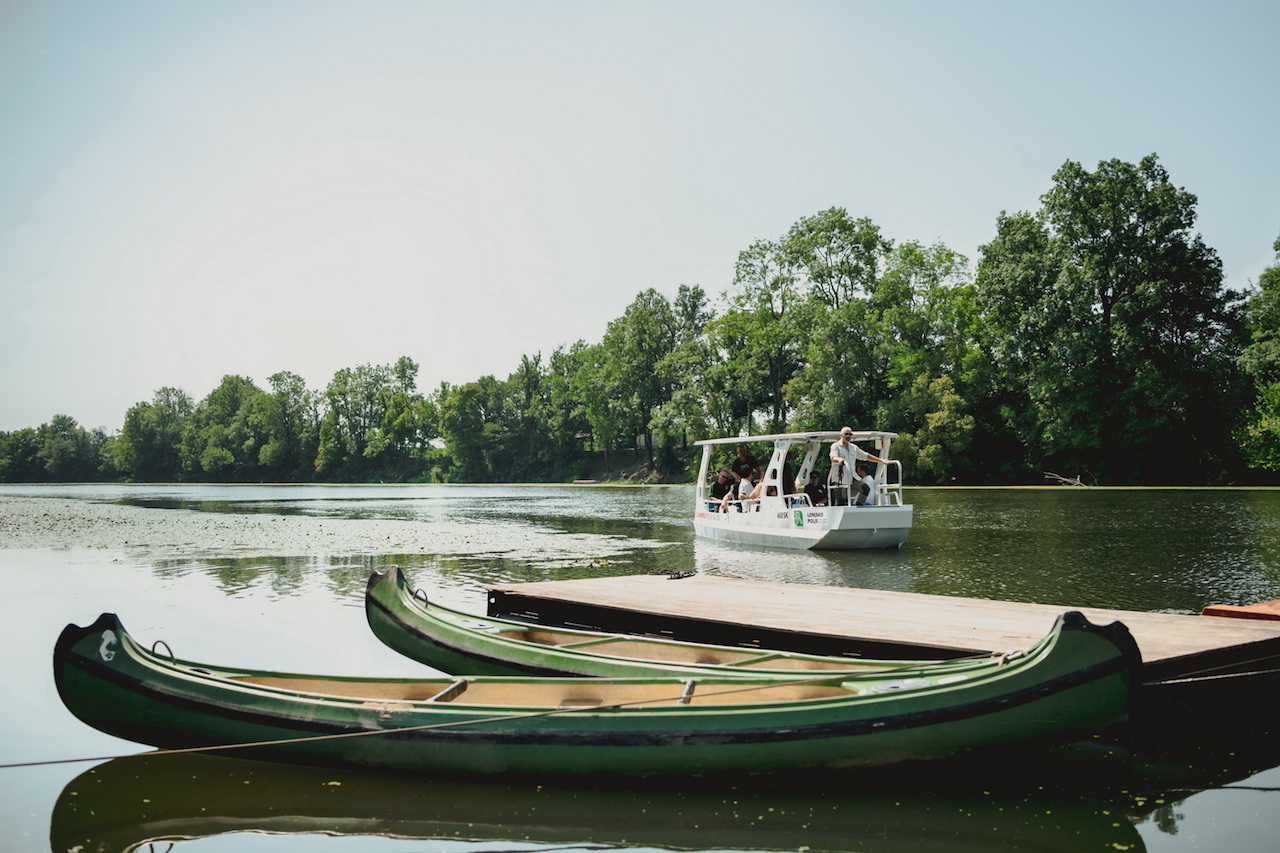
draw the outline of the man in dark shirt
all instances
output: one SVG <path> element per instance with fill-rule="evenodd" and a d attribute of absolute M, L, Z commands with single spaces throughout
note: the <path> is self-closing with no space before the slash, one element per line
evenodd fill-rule
<path fill-rule="evenodd" d="M 809 498 L 811 505 L 816 506 L 825 506 L 827 502 L 827 490 L 825 485 L 820 479 L 819 471 L 811 471 L 808 484 L 805 487 L 804 492 Z"/>
<path fill-rule="evenodd" d="M 761 474 L 757 459 L 749 453 L 746 445 L 739 445 L 736 450 L 736 457 L 730 462 L 729 469 L 740 478 L 747 477 L 753 482 L 760 482 Z"/>
<path fill-rule="evenodd" d="M 712 481 L 710 494 L 713 499 L 718 501 L 724 498 L 732 489 L 735 481 L 727 468 L 720 468 Z"/>

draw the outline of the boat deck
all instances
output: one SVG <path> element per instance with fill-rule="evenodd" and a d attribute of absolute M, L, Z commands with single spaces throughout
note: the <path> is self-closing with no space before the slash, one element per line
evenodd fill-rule
<path fill-rule="evenodd" d="M 604 630 L 667 635 L 686 640 L 789 649 L 818 654 L 856 654 L 864 657 L 944 659 L 1026 648 L 1046 634 L 1062 611 L 1079 610 L 1097 624 L 1120 620 L 1130 629 L 1143 655 L 1145 679 L 1174 678 L 1280 665 L 1280 622 L 1011 602 L 879 590 L 768 582 L 699 574 L 674 580 L 664 575 L 621 576 L 492 586 L 489 590 L 489 614 L 549 624 L 571 625 Z"/>

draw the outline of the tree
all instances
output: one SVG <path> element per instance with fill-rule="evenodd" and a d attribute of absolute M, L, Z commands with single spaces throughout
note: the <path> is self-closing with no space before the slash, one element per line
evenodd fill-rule
<path fill-rule="evenodd" d="M 216 388 L 199 403 L 184 427 L 181 444 L 181 454 L 184 470 L 191 478 L 242 481 L 259 478 L 262 448 L 269 442 L 266 425 L 261 416 L 264 393 L 249 377 L 227 374 Z"/>
<path fill-rule="evenodd" d="M 128 410 L 120 433 L 112 443 L 108 452 L 114 467 L 130 479 L 154 482 L 167 482 L 181 479 L 182 471 L 180 448 L 184 428 L 194 409 L 194 402 L 184 391 L 171 387 L 164 387 L 155 392 L 152 401 L 139 403 Z"/>
<path fill-rule="evenodd" d="M 95 479 L 98 472 L 99 462 L 98 456 L 102 441 L 101 437 L 96 438 L 80 426 L 74 418 L 61 414 L 55 416 L 47 423 L 38 428 L 36 435 L 39 446 L 37 457 L 43 469 L 44 479 L 56 482 L 85 482 Z"/>
<path fill-rule="evenodd" d="M 397 394 L 405 395 L 399 410 L 408 410 L 415 399 L 417 364 L 407 357 L 402 357 L 393 365 L 361 365 L 355 368 L 342 368 L 335 373 L 324 393 L 325 412 L 320 427 L 315 470 L 325 477 L 352 480 L 366 479 L 377 469 L 395 468 L 398 462 L 386 454 L 406 441 L 405 435 L 396 436 L 397 419 L 387 420 L 387 415 Z"/>
<path fill-rule="evenodd" d="M 36 429 L 27 427 L 8 433 L 0 433 L 0 482 L 32 482 L 42 480 L 44 467 L 39 455 L 41 446 Z"/>
<path fill-rule="evenodd" d="M 284 370 L 269 377 L 272 392 L 259 396 L 254 419 L 266 439 L 259 451 L 258 463 L 269 478 L 280 480 L 310 479 L 314 474 L 314 464 L 319 442 L 318 396 L 308 389 L 304 378 Z"/>
<path fill-rule="evenodd" d="M 774 242 L 759 240 L 739 254 L 735 269 L 734 285 L 728 296 L 729 310 L 712 325 L 711 335 L 731 375 L 727 389 L 742 408 L 740 426 L 749 429 L 756 412 L 763 412 L 770 431 L 786 427 L 790 405 L 784 389 L 803 366 L 804 344 L 808 336 L 811 305 L 800 290 L 791 257 Z"/>
<path fill-rule="evenodd" d="M 1239 365 L 1254 385 L 1254 401 L 1242 429 L 1241 441 L 1250 467 L 1280 471 L 1280 237 L 1273 244 L 1277 263 L 1269 267 L 1260 275 L 1256 289 L 1250 294 L 1245 309 L 1248 342 L 1241 353 Z"/>
<path fill-rule="evenodd" d="M 505 452 L 502 444 L 503 428 L 502 395 L 497 380 L 488 374 L 476 381 L 459 386 L 441 385 L 438 395 L 440 430 L 450 459 L 449 480 L 457 482 L 510 482 L 517 468 L 511 454 Z"/>
<path fill-rule="evenodd" d="M 994 260 L 980 274 L 981 287 L 1015 294 L 1022 310 L 992 313 L 985 321 L 1024 343 L 1040 330 L 1040 366 L 1018 377 L 1032 406 L 1047 463 L 1095 471 L 1100 478 L 1116 481 L 1170 482 L 1221 474 L 1233 426 L 1230 415 L 1240 387 L 1234 361 L 1239 351 L 1239 310 L 1237 302 L 1223 287 L 1220 260 L 1191 230 L 1195 219 L 1195 195 L 1175 187 L 1153 154 L 1136 165 L 1111 159 L 1090 172 L 1070 160 L 1054 175 L 1054 186 L 1043 196 L 1042 219 L 1048 238 L 1035 234 L 1026 217 L 1005 218 Z M 998 300 L 987 294 L 981 300 L 988 309 Z"/>
<path fill-rule="evenodd" d="M 875 290 L 879 277 L 879 265 L 892 248 L 892 242 L 882 237 L 880 230 L 869 218 L 852 219 L 845 209 L 832 207 L 813 216 L 802 218 L 793 225 L 779 247 L 785 258 L 788 267 L 801 272 L 806 280 L 810 294 L 827 307 L 836 309 L 856 299 L 864 299 Z"/>
<path fill-rule="evenodd" d="M 671 389 L 668 381 L 658 370 L 659 365 L 676 346 L 676 320 L 670 302 L 651 287 L 638 295 L 621 317 L 608 324 L 602 343 L 604 375 L 609 395 L 618 403 L 625 420 L 625 429 L 633 435 L 644 435 L 649 464 L 654 464 L 654 447 L 651 423 L 655 411 L 670 399 Z"/>

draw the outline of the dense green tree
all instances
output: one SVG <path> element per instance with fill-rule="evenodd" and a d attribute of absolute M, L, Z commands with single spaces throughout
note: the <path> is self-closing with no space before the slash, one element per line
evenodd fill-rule
<path fill-rule="evenodd" d="M 261 455 L 270 438 L 262 414 L 265 394 L 249 377 L 228 374 L 195 408 L 183 429 L 180 451 L 184 471 L 189 479 L 221 481 L 248 481 L 261 479 Z"/>
<path fill-rule="evenodd" d="M 655 435 L 661 436 L 664 446 L 686 448 L 689 441 L 707 437 L 711 429 L 713 401 L 717 399 L 716 389 L 711 388 L 708 379 L 715 363 L 715 354 L 707 335 L 707 329 L 713 317 L 705 292 L 700 286 L 680 285 L 672 307 L 675 325 L 673 347 L 654 367 L 668 390 L 667 399 L 652 414 L 650 426 Z"/>
<path fill-rule="evenodd" d="M 182 466 L 179 448 L 186 423 L 193 413 L 194 404 L 187 392 L 171 387 L 164 387 L 155 392 L 152 401 L 139 403 L 129 409 L 119 434 L 109 446 L 111 464 L 128 479 L 153 482 L 175 481 L 182 479 Z"/>
<path fill-rule="evenodd" d="M 80 426 L 73 417 L 59 414 L 37 429 L 36 435 L 39 446 L 37 453 L 43 472 L 43 479 L 55 482 L 84 482 L 97 478 L 99 463 L 98 454 L 101 442 Z"/>
<path fill-rule="evenodd" d="M 610 372 L 610 357 L 603 343 L 583 347 L 576 354 L 576 371 L 570 381 L 570 392 L 579 405 L 581 414 L 588 426 L 593 448 L 604 453 L 605 469 L 610 471 L 613 454 L 628 436 L 634 445 L 635 432 L 631 431 L 636 421 L 628 409 L 621 390 L 616 388 Z"/>
<path fill-rule="evenodd" d="M 267 477 L 276 480 L 288 481 L 313 478 L 319 441 L 319 401 L 317 395 L 308 389 L 303 378 L 291 372 L 283 371 L 272 375 L 269 380 L 272 390 L 258 398 L 255 418 L 266 439 L 259 451 L 259 464 Z"/>
<path fill-rule="evenodd" d="M 829 308 L 836 309 L 857 299 L 865 299 L 873 293 L 879 280 L 879 266 L 892 248 L 892 242 L 883 237 L 879 228 L 868 218 L 853 219 L 844 208 L 832 208 L 809 217 L 804 217 L 794 224 L 779 246 L 787 267 L 805 280 L 810 295 Z"/>
<path fill-rule="evenodd" d="M 320 428 L 315 470 L 324 477 L 342 480 L 360 480 L 372 476 L 391 463 L 385 452 L 396 445 L 396 417 L 387 423 L 387 412 L 397 394 L 404 394 L 406 404 L 400 407 L 407 410 L 416 390 L 417 364 L 407 357 L 401 357 L 394 365 L 363 364 L 355 368 L 342 368 L 337 371 L 324 392 L 325 411 Z"/>
<path fill-rule="evenodd" d="M 643 436 L 650 465 L 654 463 L 654 445 L 651 424 L 654 413 L 671 398 L 670 380 L 657 368 L 676 346 L 676 319 L 670 303 L 662 294 L 651 288 L 638 295 L 620 317 L 609 324 L 602 341 L 603 376 L 610 399 L 617 404 L 616 412 L 624 419 L 620 429 L 633 436 Z"/>
<path fill-rule="evenodd" d="M 1250 467 L 1280 471 L 1280 237 L 1273 244 L 1277 263 L 1267 268 L 1260 276 L 1255 290 L 1250 294 L 1245 310 L 1249 339 L 1239 359 L 1240 366 L 1254 384 L 1254 404 L 1246 414 L 1242 432 L 1242 442 Z"/>
<path fill-rule="evenodd" d="M 791 257 L 777 243 L 759 239 L 740 254 L 736 263 L 733 286 L 727 296 L 728 310 L 710 326 L 711 339 L 728 371 L 725 391 L 730 395 L 733 413 L 741 428 L 751 429 L 758 412 L 762 417 L 765 430 L 774 431 L 786 427 L 790 406 L 784 390 L 804 365 L 804 350 L 813 314 L 811 301 L 802 292 Z"/>
<path fill-rule="evenodd" d="M 567 349 L 561 347 L 552 352 L 544 379 L 545 405 L 543 412 L 544 427 L 548 436 L 549 447 L 554 448 L 554 457 L 569 468 L 568 478 L 573 478 L 585 473 L 578 469 L 583 450 L 591 440 L 591 425 L 587 418 L 585 404 L 579 393 L 577 377 L 588 344 L 579 340 Z"/>
<path fill-rule="evenodd" d="M 524 471 L 525 461 L 518 458 L 519 451 L 508 447 L 503 440 L 508 437 L 505 387 L 491 375 L 486 375 L 476 381 L 459 386 L 442 385 L 437 394 L 439 414 L 440 433 L 445 443 L 450 463 L 448 477 L 454 482 L 512 482 Z"/>
<path fill-rule="evenodd" d="M 998 476 L 1008 479 L 1038 478 L 1044 470 L 1045 424 L 1039 413 L 1041 405 L 1052 405 L 1045 395 L 1058 387 L 1072 366 L 1054 354 L 1054 339 L 1073 326 L 1067 300 L 1059 295 L 1057 287 L 1063 265 L 1059 248 L 1040 216 L 1026 213 L 1001 214 L 997 221 L 997 233 L 991 242 L 983 247 L 977 277 L 978 344 L 985 357 L 976 364 L 973 378 L 983 400 L 978 438 L 1003 449 L 984 456 L 982 462 Z"/>
<path fill-rule="evenodd" d="M 968 424 L 963 395 L 964 377 L 975 348 L 973 294 L 966 259 L 941 244 L 926 246 L 910 240 L 890 249 L 888 241 L 878 241 L 876 261 L 854 292 L 837 306 L 828 307 L 821 299 L 814 299 L 804 366 L 787 387 L 787 395 L 795 407 L 797 427 L 830 429 L 845 424 L 876 426 L 901 431 L 908 447 L 913 432 L 926 427 L 926 414 L 935 421 L 930 446 L 937 445 L 942 436 L 967 435 L 972 429 L 938 430 L 937 418 L 959 418 L 958 424 Z M 923 399 L 946 400 L 947 406 L 927 412 L 919 409 Z M 947 460 L 958 459 L 968 440 L 942 454 Z M 945 378 L 946 395 L 922 393 L 921 389 L 937 389 Z M 861 219 L 863 230 L 879 234 L 869 222 Z"/>
<path fill-rule="evenodd" d="M 1153 154 L 1135 165 L 1115 160 L 1103 162 L 1092 172 L 1069 160 L 1054 176 L 1054 186 L 1043 196 L 1043 221 L 1049 236 L 1041 240 L 1023 218 L 1004 218 L 1001 223 L 1020 232 L 1002 234 L 995 260 L 980 277 L 981 285 L 1017 294 L 1026 310 L 987 317 L 987 323 L 1010 322 L 994 333 L 1029 338 L 1022 326 L 1042 330 L 1042 367 L 1018 378 L 1032 404 L 1046 463 L 1095 472 L 1102 480 L 1164 482 L 1222 476 L 1222 448 L 1230 446 L 1231 416 L 1240 386 L 1233 367 L 1239 344 L 1238 305 L 1223 287 L 1219 258 L 1191 231 L 1195 218 L 1195 195 L 1175 187 Z M 1017 258 L 1006 251 L 1020 241 L 1029 248 L 1041 241 L 1050 247 L 1039 257 Z M 1005 273 L 1015 276 L 1012 282 L 996 281 Z"/>
<path fill-rule="evenodd" d="M 36 429 L 27 427 L 7 433 L 0 433 L 0 482 L 36 482 L 44 479 L 44 465 L 39 455 L 41 446 Z"/>

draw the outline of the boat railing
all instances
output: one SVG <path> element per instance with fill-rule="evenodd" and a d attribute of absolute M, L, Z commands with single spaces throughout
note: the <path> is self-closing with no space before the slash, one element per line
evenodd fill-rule
<path fill-rule="evenodd" d="M 884 482 L 878 485 L 878 496 L 877 505 L 886 506 L 903 506 L 902 485 L 902 473 L 900 460 L 896 459 L 886 460 Z"/>
<path fill-rule="evenodd" d="M 877 493 L 875 506 L 903 506 L 901 461 L 897 459 L 888 459 L 877 473 L 876 482 Z M 841 469 L 833 465 L 828 474 L 827 485 L 831 506 L 852 505 L 853 482 L 843 482 Z"/>

